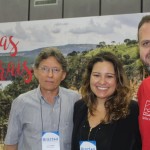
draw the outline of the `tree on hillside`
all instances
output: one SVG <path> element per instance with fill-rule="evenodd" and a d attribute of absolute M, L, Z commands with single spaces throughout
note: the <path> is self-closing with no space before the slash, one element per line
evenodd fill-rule
<path fill-rule="evenodd" d="M 126 43 L 126 44 L 130 42 L 130 39 L 126 39 L 125 38 L 124 43 Z"/>
<path fill-rule="evenodd" d="M 0 114 L 1 118 L 0 116 L 0 122 L 1 124 L 5 123 L 8 117 L 9 113 L 8 109 L 9 110 L 10 110 L 12 99 L 12 97 L 11 96 L 6 94 L 2 91 L 0 91 Z"/>
<path fill-rule="evenodd" d="M 137 44 L 137 40 L 134 40 L 126 39 L 125 38 L 124 43 L 126 43 L 126 45 L 132 45 Z"/>
<path fill-rule="evenodd" d="M 100 43 L 95 47 L 99 48 L 102 48 L 106 46 L 106 44 L 103 40 L 102 42 L 98 42 Z"/>
<path fill-rule="evenodd" d="M 79 53 L 76 51 L 72 51 L 72 52 L 67 55 L 69 56 L 75 56 Z"/>
<path fill-rule="evenodd" d="M 88 51 L 82 51 L 83 56 L 84 55 L 88 53 Z"/>
<path fill-rule="evenodd" d="M 67 58 L 68 68 L 68 74 L 66 80 L 68 87 L 69 88 L 71 88 L 79 90 L 81 86 L 82 80 L 82 76 L 85 70 L 85 67 L 87 62 L 87 58 L 82 54 L 83 55 L 71 56 L 67 57 L 66 60 Z"/>
<path fill-rule="evenodd" d="M 1 140 L 3 141 L 6 134 L 8 119 L 9 114 L 12 100 L 12 97 L 8 95 L 4 94 L 4 93 L 1 89 L 0 92 L 0 140 Z"/>
<path fill-rule="evenodd" d="M 123 61 L 125 65 L 129 64 L 130 63 L 129 59 L 130 61 L 130 55 L 129 54 L 125 54 L 124 56 L 123 54 Z"/>
<path fill-rule="evenodd" d="M 115 44 L 115 41 L 111 41 L 112 44 Z"/>
<path fill-rule="evenodd" d="M 11 96 L 13 99 L 20 95 L 21 94 L 33 89 L 37 87 L 38 83 L 34 76 L 33 77 L 32 81 L 28 84 L 24 82 L 24 78 L 22 77 L 17 77 L 13 80 L 12 84 L 10 84 L 4 89 L 4 93 Z"/>

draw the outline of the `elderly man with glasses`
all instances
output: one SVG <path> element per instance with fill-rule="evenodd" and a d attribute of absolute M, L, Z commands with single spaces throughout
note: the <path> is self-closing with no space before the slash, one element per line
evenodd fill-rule
<path fill-rule="evenodd" d="M 79 98 L 80 100 L 80 96 L 77 92 L 61 87 L 60 88 L 60 83 L 65 79 L 67 70 L 66 60 L 60 51 L 56 49 L 52 48 L 44 48 L 40 53 L 35 60 L 34 66 L 33 68 L 35 77 L 36 77 L 40 85 L 35 89 L 26 93 L 22 94 L 13 101 L 10 114 L 7 133 L 5 140 L 5 149 L 8 150 L 70 150 L 71 146 L 71 137 L 73 125 L 73 110 L 74 104 Z"/>

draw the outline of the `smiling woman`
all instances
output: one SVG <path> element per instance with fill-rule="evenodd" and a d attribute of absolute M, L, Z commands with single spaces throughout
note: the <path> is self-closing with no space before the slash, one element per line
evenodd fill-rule
<path fill-rule="evenodd" d="M 103 101 L 105 102 L 109 96 L 110 96 L 115 92 L 117 84 L 116 86 L 116 80 L 115 71 L 112 63 L 105 61 L 103 62 L 99 62 L 95 63 L 95 65 L 93 67 L 90 79 L 90 85 L 91 89 L 96 96 L 97 97 L 97 101 Z"/>
<path fill-rule="evenodd" d="M 88 63 L 85 75 L 83 78 L 82 89 L 81 87 L 82 100 L 75 103 L 74 112 L 74 125 L 72 139 L 72 150 L 86 149 L 109 150 L 141 150 L 141 142 L 138 123 L 138 107 L 137 102 L 131 100 L 132 95 L 126 75 L 124 71 L 122 63 L 119 60 L 115 55 L 109 52 L 102 52 L 93 57 Z"/>

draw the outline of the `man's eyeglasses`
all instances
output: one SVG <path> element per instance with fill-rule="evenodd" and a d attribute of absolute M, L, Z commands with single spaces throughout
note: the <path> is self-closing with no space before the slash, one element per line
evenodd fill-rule
<path fill-rule="evenodd" d="M 51 71 L 53 74 L 57 74 L 61 71 L 63 70 L 58 68 L 54 68 L 44 67 L 45 66 L 37 68 L 42 71 L 40 72 L 47 74 Z"/>

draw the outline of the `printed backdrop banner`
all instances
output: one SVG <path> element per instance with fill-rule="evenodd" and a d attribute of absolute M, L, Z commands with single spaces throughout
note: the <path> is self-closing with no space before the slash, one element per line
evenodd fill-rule
<path fill-rule="evenodd" d="M 24 81 L 26 83 L 30 83 L 32 79 L 32 67 L 35 58 L 42 48 L 47 47 L 56 47 L 61 50 L 64 55 L 69 59 L 68 56 L 83 55 L 87 57 L 96 53 L 102 50 L 109 50 L 115 53 L 120 49 L 120 52 L 117 53 L 119 58 L 122 49 L 122 56 L 125 59 L 130 59 L 131 54 L 135 51 L 134 47 L 137 43 L 137 26 L 142 16 L 143 16 L 149 13 L 138 13 L 136 14 L 115 15 L 107 16 L 99 16 L 79 18 L 62 19 L 46 20 L 18 22 L 1 23 L 0 26 L 0 89 L 4 90 L 7 85 L 12 83 L 15 78 L 26 74 Z M 79 74 L 78 70 L 75 71 Z M 73 84 L 69 86 L 74 86 Z M 124 62 L 127 66 L 126 62 Z"/>
<path fill-rule="evenodd" d="M 114 15 L 110 16 L 98 16 L 79 18 L 45 20 L 33 21 L 0 23 L 0 147 L 3 142 L 6 134 L 9 114 L 11 106 L 12 101 L 19 95 L 32 89 L 38 86 L 36 79 L 34 78 L 32 68 L 35 58 L 41 50 L 42 48 L 49 47 L 55 47 L 59 49 L 63 53 L 68 64 L 68 72 L 67 77 L 62 84 L 62 86 L 79 91 L 81 86 L 82 78 L 82 74 L 84 74 L 87 62 L 91 57 L 100 52 L 105 51 L 109 51 L 115 54 L 123 63 L 126 72 L 130 82 L 130 85 L 133 91 L 133 97 L 136 101 L 136 93 L 139 85 L 141 81 L 147 74 L 139 58 L 138 52 L 137 35 L 137 27 L 139 22 L 143 16 L 150 13 L 139 13 L 137 14 Z"/>

